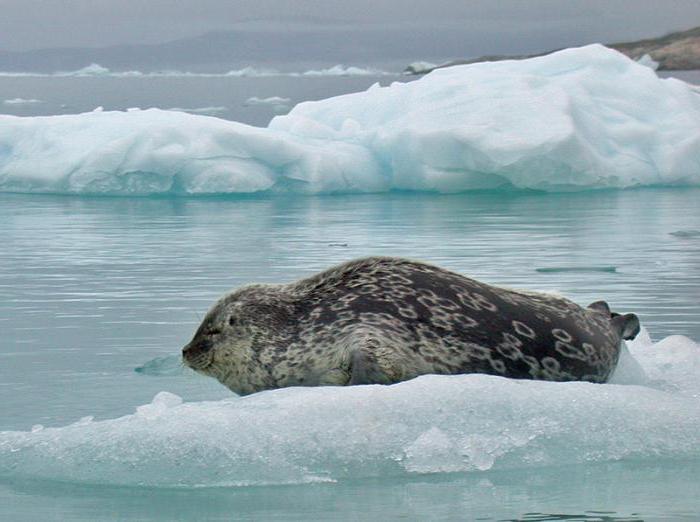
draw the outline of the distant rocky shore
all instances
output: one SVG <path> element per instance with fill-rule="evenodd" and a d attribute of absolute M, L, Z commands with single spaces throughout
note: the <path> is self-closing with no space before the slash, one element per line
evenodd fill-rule
<path fill-rule="evenodd" d="M 633 59 L 638 60 L 646 55 L 659 64 L 657 70 L 700 70 L 700 26 L 689 30 L 672 33 L 662 37 L 629 42 L 606 44 L 606 46 L 619 51 Z M 520 59 L 549 54 L 554 50 L 549 52 L 530 55 L 487 55 L 473 59 L 457 60 L 438 65 L 425 62 L 416 62 L 409 65 L 404 71 L 408 74 L 425 74 L 435 69 L 457 65 L 489 61 L 499 61 L 509 59 Z"/>

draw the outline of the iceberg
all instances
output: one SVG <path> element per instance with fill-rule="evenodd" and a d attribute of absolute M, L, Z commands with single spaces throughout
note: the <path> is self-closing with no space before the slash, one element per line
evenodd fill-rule
<path fill-rule="evenodd" d="M 700 184 L 700 94 L 682 80 L 659 78 L 654 71 L 602 45 L 590 45 L 531 59 L 472 64 L 438 69 L 415 81 L 372 86 L 366 91 L 296 105 L 287 115 L 275 117 L 265 129 L 205 116 L 154 109 L 44 117 L 0 116 L 0 191 L 90 194 L 215 194 L 269 192 L 325 193 L 379 192 L 393 190 L 456 192 L 484 189 L 560 191 Z"/>
<path fill-rule="evenodd" d="M 88 416 L 64 427 L 35 426 L 27 431 L 0 431 L 0 479 L 29 479 L 118 485 L 181 486 L 235 486 L 338 481 L 349 478 L 456 472 L 473 474 L 488 470 L 542 469 L 551 466 L 619 462 L 700 462 L 700 345 L 684 336 L 670 336 L 654 344 L 644 331 L 625 350 L 610 384 L 513 380 L 487 375 L 427 376 L 390 386 L 373 385 L 349 387 L 289 388 L 210 402 L 184 402 L 177 395 L 161 391 L 150 404 L 138 406 L 132 415 L 97 421 Z"/>

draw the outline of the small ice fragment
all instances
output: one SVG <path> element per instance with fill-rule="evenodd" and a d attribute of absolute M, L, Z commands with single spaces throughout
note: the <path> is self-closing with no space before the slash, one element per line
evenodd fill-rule
<path fill-rule="evenodd" d="M 167 408 L 174 407 L 180 405 L 183 401 L 181 397 L 175 394 L 166 391 L 162 391 L 155 395 L 151 403 L 151 404 L 156 405 L 161 405 Z"/>
<path fill-rule="evenodd" d="M 151 403 L 137 407 L 136 412 L 136 416 L 151 420 L 156 419 L 164 414 L 169 409 L 178 406 L 183 402 L 181 397 L 166 391 L 162 391 L 155 395 Z"/>
<path fill-rule="evenodd" d="M 8 105 L 22 105 L 35 104 L 42 103 L 42 101 L 38 99 L 27 99 L 18 97 L 18 98 L 7 99 L 3 101 L 3 104 Z"/>
<path fill-rule="evenodd" d="M 417 61 L 412 63 L 407 66 L 404 72 L 406 74 L 424 74 L 434 69 L 438 65 L 433 63 L 425 61 Z"/>
<path fill-rule="evenodd" d="M 111 71 L 107 68 L 95 63 L 91 63 L 91 64 L 78 70 L 62 73 L 57 73 L 58 76 L 105 76 L 109 75 Z"/>
<path fill-rule="evenodd" d="M 660 64 L 656 61 L 648 54 L 644 54 L 644 55 L 637 59 L 637 63 L 638 63 L 647 67 L 651 68 L 653 70 L 657 70 Z"/>
<path fill-rule="evenodd" d="M 245 106 L 273 105 L 271 106 L 288 105 L 292 100 L 289 98 L 274 96 L 262 98 L 255 96 L 254 97 L 250 97 L 242 104 Z"/>
<path fill-rule="evenodd" d="M 226 112 L 229 109 L 225 106 L 208 106 L 204 107 L 188 108 L 177 107 L 173 107 L 164 109 L 168 111 L 183 112 L 193 114 L 203 114 L 207 115 L 214 114 L 218 114 Z"/>

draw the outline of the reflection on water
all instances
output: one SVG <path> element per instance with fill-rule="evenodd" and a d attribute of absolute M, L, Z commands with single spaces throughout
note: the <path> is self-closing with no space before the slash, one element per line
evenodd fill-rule
<path fill-rule="evenodd" d="M 637 513 L 630 516 L 618 516 L 613 512 L 605 512 L 589 511 L 582 514 L 564 514 L 528 513 L 524 514 L 522 518 L 510 519 L 504 519 L 504 522 L 535 522 L 558 521 L 585 522 L 644 522 L 644 519 L 640 518 Z"/>
<path fill-rule="evenodd" d="M 190 371 L 183 364 L 181 356 L 179 354 L 170 356 L 158 357 L 148 361 L 142 365 L 136 367 L 134 371 L 145 375 L 158 376 L 171 376 L 184 374 L 185 372 Z"/>
<path fill-rule="evenodd" d="M 574 266 L 570 267 L 553 267 L 537 268 L 536 271 L 543 273 L 553 273 L 576 272 L 592 272 L 613 273 L 617 272 L 617 268 L 613 266 Z"/>
<path fill-rule="evenodd" d="M 697 464 L 677 463 L 650 465 L 617 463 L 613 464 L 472 474 L 423 475 L 412 478 L 390 477 L 298 486 L 282 486 L 190 489 L 123 488 L 77 485 L 61 483 L 17 482 L 11 485 L 0 483 L 0 520 L 46 520 L 59 513 L 69 520 L 264 520 L 353 521 L 362 520 L 461 521 L 546 520 L 627 521 L 664 522 L 680 520 L 695 521 L 700 510 L 697 492 L 697 477 L 700 470 Z"/>

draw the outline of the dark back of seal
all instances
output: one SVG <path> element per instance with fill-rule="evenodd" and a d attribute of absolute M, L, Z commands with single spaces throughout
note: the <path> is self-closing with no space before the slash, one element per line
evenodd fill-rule
<path fill-rule="evenodd" d="M 573 380 L 604 382 L 613 370 L 619 357 L 621 339 L 634 337 L 639 328 L 636 316 L 613 314 L 604 302 L 593 303 L 589 308 L 583 308 L 566 299 L 552 295 L 517 291 L 488 285 L 435 266 L 398 258 L 368 258 L 342 265 L 300 283 L 305 295 L 304 304 L 316 312 L 316 321 L 332 322 L 342 317 L 378 328 L 390 336 L 400 336 L 409 349 L 434 362 L 438 373 L 484 373 L 516 378 L 564 381 Z"/>

